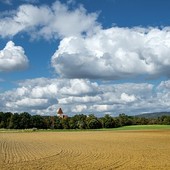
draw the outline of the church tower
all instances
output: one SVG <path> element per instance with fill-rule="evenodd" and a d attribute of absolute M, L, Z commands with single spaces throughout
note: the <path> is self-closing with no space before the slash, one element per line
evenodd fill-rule
<path fill-rule="evenodd" d="M 61 108 L 59 108 L 57 112 L 57 116 L 60 118 L 67 118 L 68 116 L 64 114 Z"/>

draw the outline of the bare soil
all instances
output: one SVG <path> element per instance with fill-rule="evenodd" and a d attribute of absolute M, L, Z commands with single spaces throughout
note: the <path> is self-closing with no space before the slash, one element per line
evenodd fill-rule
<path fill-rule="evenodd" d="M 76 132 L 45 132 L 23 133 L 0 133 L 0 169 L 4 170 L 42 170 L 105 170 L 119 169 L 134 170 L 170 170 L 170 130 L 166 130 L 144 131 L 98 131 Z"/>

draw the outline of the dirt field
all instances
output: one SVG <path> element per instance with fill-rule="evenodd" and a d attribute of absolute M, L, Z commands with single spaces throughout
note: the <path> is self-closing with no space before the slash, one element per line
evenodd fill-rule
<path fill-rule="evenodd" d="M 131 170 L 131 169 L 138 170 L 142 169 L 145 170 L 149 169 L 158 170 L 170 170 L 170 131 L 166 130 L 166 131 L 160 130 L 162 131 L 105 131 L 71 132 L 45 132 L 23 133 L 0 133 L 0 170 L 34 169 L 37 170 L 39 169 L 44 170 L 63 170 L 67 169 L 74 170 L 79 170 L 83 169 L 92 170 L 116 169 Z"/>

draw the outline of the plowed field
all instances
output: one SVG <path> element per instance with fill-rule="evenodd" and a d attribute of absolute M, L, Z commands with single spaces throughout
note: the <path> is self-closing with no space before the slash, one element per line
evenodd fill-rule
<path fill-rule="evenodd" d="M 138 170 L 142 169 L 145 170 L 149 169 L 158 170 L 170 170 L 170 130 L 162 130 L 158 131 L 154 131 L 97 131 L 75 132 L 45 132 L 23 133 L 0 133 L 0 170 L 33 170 L 31 169 L 40 170 L 79 170 L 83 169 L 88 170 L 120 169 L 127 170 Z"/>

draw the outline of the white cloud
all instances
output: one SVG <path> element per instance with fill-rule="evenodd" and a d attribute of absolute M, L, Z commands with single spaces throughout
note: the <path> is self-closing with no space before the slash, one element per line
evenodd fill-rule
<path fill-rule="evenodd" d="M 72 96 L 68 97 L 59 99 L 59 104 L 64 104 L 62 105 L 66 104 L 64 105 L 68 104 L 81 103 L 81 104 L 84 103 L 91 103 L 91 104 L 96 102 L 100 102 L 102 100 L 100 96 L 85 96 L 79 97 L 75 96 Z"/>
<path fill-rule="evenodd" d="M 98 105 L 97 104 L 92 106 L 89 108 L 95 112 L 99 112 L 99 113 L 103 112 L 104 113 L 110 111 L 112 111 L 114 107 L 113 105 L 102 105 L 104 104 Z"/>
<path fill-rule="evenodd" d="M 41 36 L 47 39 L 63 37 L 73 35 L 80 35 L 86 33 L 91 33 L 100 27 L 99 25 L 96 21 L 97 17 L 97 13 L 87 13 L 87 12 L 81 5 L 80 7 L 73 10 L 68 8 L 67 4 L 63 4 L 58 1 L 57 1 L 50 6 L 45 5 L 39 6 L 28 4 L 19 6 L 19 8 L 14 12 L 0 19 L 0 36 L 3 37 L 10 36 L 14 36 L 19 33 L 22 32 L 26 32 L 32 36 L 33 38 L 37 38 Z"/>
<path fill-rule="evenodd" d="M 60 43 L 58 48 L 53 56 L 51 61 L 53 66 L 58 74 L 64 77 L 73 78 L 91 78 L 112 79 L 133 78 L 137 76 L 143 75 L 149 77 L 161 76 L 162 75 L 170 76 L 170 59 L 169 55 L 170 51 L 170 28 L 168 27 L 163 29 L 153 28 L 144 29 L 138 28 L 125 28 L 114 27 L 107 29 L 101 29 L 94 35 L 85 37 L 81 36 L 73 36 L 64 38 Z"/>
<path fill-rule="evenodd" d="M 121 96 L 121 100 L 122 100 L 126 102 L 134 102 L 136 99 L 137 98 L 133 95 L 129 95 L 125 93 L 122 93 Z"/>
<path fill-rule="evenodd" d="M 48 99 L 42 99 L 28 98 L 24 98 L 19 100 L 18 100 L 14 102 L 8 102 L 7 101 L 6 106 L 13 109 L 15 108 L 16 109 L 33 109 L 31 108 L 42 110 L 40 109 L 47 108 L 49 104 L 49 103 Z"/>
<path fill-rule="evenodd" d="M 170 90 L 170 80 L 166 81 L 162 81 L 158 87 L 157 88 L 158 90 L 162 90 L 166 92 Z"/>
<path fill-rule="evenodd" d="M 1 97 L 1 104 L 4 109 L 4 110 L 9 111 L 26 111 L 25 110 L 32 113 L 34 110 L 34 113 L 38 113 L 42 110 L 42 114 L 54 113 L 54 108 L 57 109 L 57 108 L 60 104 L 63 105 L 68 105 L 72 103 L 74 106 L 74 102 L 77 103 L 81 103 L 79 104 L 85 103 L 94 102 L 101 99 L 99 97 L 95 97 L 91 96 L 97 94 L 97 87 L 98 85 L 87 80 L 81 80 L 75 79 L 71 80 L 63 79 L 54 79 L 39 78 L 30 80 L 29 79 L 19 83 L 19 87 L 15 89 L 8 91 L 5 92 L 0 95 Z"/>
<path fill-rule="evenodd" d="M 68 80 L 65 85 L 65 86 L 60 89 L 60 93 L 66 95 L 80 96 L 86 94 L 92 95 L 96 93 L 97 87 L 97 83 L 92 83 L 88 80 L 78 79 L 70 79 L 72 80 Z"/>
<path fill-rule="evenodd" d="M 164 75 L 170 77 L 170 59 L 169 55 L 170 51 L 170 27 L 166 27 L 162 29 L 156 28 L 140 28 L 142 27 L 128 28 L 112 27 L 104 30 L 98 21 L 97 23 L 98 13 L 88 13 L 84 7 L 80 5 L 79 7 L 74 8 L 70 8 L 69 3 L 63 4 L 57 0 L 51 6 L 45 5 L 34 5 L 28 4 L 22 5 L 15 11 L 9 11 L 5 18 L 5 12 L 0 19 L 0 37 L 13 36 L 19 33 L 27 32 L 32 38 L 38 38 L 42 37 L 46 39 L 54 38 L 60 38 L 61 40 L 60 45 L 52 57 L 51 62 L 55 70 L 61 77 L 74 78 L 106 79 L 112 79 L 110 80 L 129 78 L 135 78 L 142 75 L 142 76 L 152 78 L 158 77 Z"/>
<path fill-rule="evenodd" d="M 26 111 L 33 114 L 49 114 L 54 115 L 59 107 L 62 107 L 65 113 L 71 116 L 74 114 L 79 113 L 88 114 L 93 113 L 96 115 L 101 116 L 105 114 L 117 115 L 123 112 L 130 115 L 145 112 L 164 111 L 168 111 L 170 106 L 170 102 L 169 81 L 163 81 L 157 86 L 150 84 L 144 83 L 140 84 L 134 83 L 112 84 L 103 83 L 97 84 L 85 79 L 84 80 L 70 79 L 55 79 L 40 78 L 36 79 L 32 79 L 24 81 L 19 83 L 19 87 L 17 88 L 0 94 L 0 106 L 2 111 L 8 111 L 19 112 Z"/>
<path fill-rule="evenodd" d="M 83 105 L 76 105 L 73 109 L 72 111 L 76 113 L 82 113 L 83 111 L 86 112 L 87 106 L 82 104 Z"/>
<path fill-rule="evenodd" d="M 112 27 L 105 30 L 97 21 L 98 13 L 88 13 L 84 7 L 80 6 L 74 9 L 69 7 L 70 1 L 65 4 L 57 1 L 50 6 L 42 5 L 41 6 L 28 4 L 22 5 L 15 11 L 3 12 L 0 16 L 0 37 L 11 37 L 21 33 L 27 33 L 33 38 L 37 38 L 42 37 L 46 39 L 61 39 L 59 46 L 51 59 L 52 66 L 61 78 L 53 79 L 41 78 L 26 80 L 18 84 L 18 88 L 4 92 L 0 94 L 0 104 L 1 110 L 17 112 L 26 111 L 36 114 L 55 114 L 58 107 L 62 107 L 65 113 L 71 115 L 77 113 L 93 113 L 97 115 L 101 115 L 107 113 L 112 114 L 118 114 L 124 112 L 128 114 L 134 114 L 145 111 L 149 112 L 167 110 L 170 108 L 170 81 L 162 81 L 158 86 L 146 83 L 130 83 L 114 84 L 113 80 L 111 83 L 105 82 L 95 83 L 88 79 L 114 80 L 118 79 L 135 78 L 142 75 L 145 78 L 154 78 L 160 76 L 170 76 L 170 26 L 162 29 L 156 28 L 128 28 Z M 11 40 L 0 52 L 0 71 L 10 71 L 23 69 L 28 66 L 28 60 L 22 47 L 16 46 Z M 22 1 L 34 3 L 34 0 L 24 0 Z"/>
<path fill-rule="evenodd" d="M 15 44 L 11 41 L 9 41 L 6 45 L 4 49 L 0 51 L 0 72 L 5 71 L 9 71 L 22 70 L 28 67 L 28 63 L 29 63 L 27 56 L 25 54 L 24 49 L 20 46 L 15 46 Z"/>

